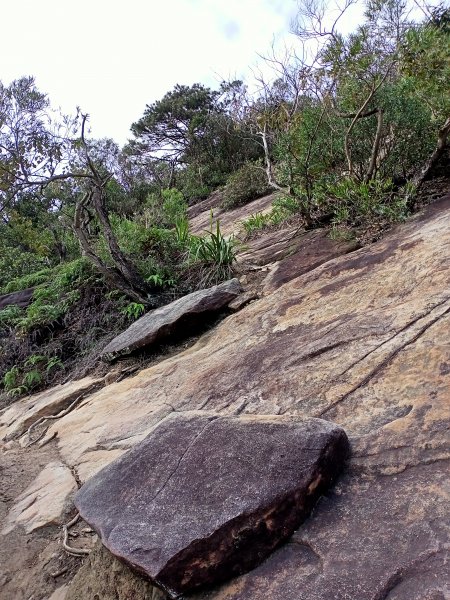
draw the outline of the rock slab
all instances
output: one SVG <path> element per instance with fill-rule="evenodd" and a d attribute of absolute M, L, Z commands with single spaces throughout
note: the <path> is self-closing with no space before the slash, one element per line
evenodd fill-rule
<path fill-rule="evenodd" d="M 70 498 L 77 488 L 77 483 L 70 470 L 67 466 L 59 462 L 50 462 L 41 472 L 31 484 L 22 493 L 15 501 L 7 516 L 5 525 L 1 533 L 5 536 L 18 525 L 22 525 L 27 533 L 51 524 L 61 524 L 64 520 L 64 515 L 71 506 Z"/>
<path fill-rule="evenodd" d="M 191 293 L 155 310 L 148 313 L 136 321 L 126 330 L 110 342 L 103 351 L 102 359 L 110 361 L 151 345 L 191 325 L 197 323 L 200 315 L 217 312 L 238 296 L 243 291 L 238 279 L 232 279 L 218 285 Z"/>
<path fill-rule="evenodd" d="M 76 399 L 88 394 L 98 388 L 102 383 L 102 378 L 88 377 L 82 379 L 58 385 L 50 389 L 22 399 L 12 404 L 0 412 L 0 440 L 8 441 L 25 433 L 30 426 L 37 422 L 40 418 L 57 414 L 70 406 Z"/>
<path fill-rule="evenodd" d="M 35 288 L 27 288 L 27 289 L 10 293 L 5 295 L 0 295 L 0 310 L 2 310 L 8 306 L 14 305 L 20 308 L 26 308 L 31 302 Z"/>
<path fill-rule="evenodd" d="M 265 416 L 224 417 L 196 412 L 173 415 L 166 419 L 142 442 L 89 480 L 75 496 L 75 504 L 83 517 L 99 534 L 105 546 L 116 556 L 166 592 L 172 598 L 218 583 L 255 567 L 294 532 L 309 514 L 316 501 L 338 475 L 349 452 L 348 439 L 343 429 L 329 422 L 318 419 L 297 420 Z"/>

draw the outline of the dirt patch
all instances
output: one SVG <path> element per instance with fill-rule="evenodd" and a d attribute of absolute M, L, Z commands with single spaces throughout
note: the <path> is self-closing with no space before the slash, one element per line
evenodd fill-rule
<path fill-rule="evenodd" d="M 61 528 L 54 526 L 47 526 L 28 535 L 22 527 L 17 527 L 3 538 L 0 547 L 0 596 L 2 600 L 42 600 L 49 597 L 54 590 L 72 579 L 82 563 L 81 559 L 67 554 L 62 547 Z M 7 514 L 15 499 L 34 479 L 48 463 L 59 459 L 55 444 L 50 444 L 41 449 L 32 446 L 25 450 L 17 446 L 0 449 L 0 519 L 3 526 Z M 87 543 L 92 545 L 93 539 L 81 539 L 87 536 L 83 531 L 87 524 L 80 523 L 75 544 Z"/>

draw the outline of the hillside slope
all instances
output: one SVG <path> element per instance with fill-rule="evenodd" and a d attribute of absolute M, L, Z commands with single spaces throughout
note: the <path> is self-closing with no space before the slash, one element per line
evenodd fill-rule
<path fill-rule="evenodd" d="M 320 417 L 343 425 L 351 440 L 352 458 L 336 489 L 321 502 L 311 519 L 281 548 L 256 570 L 215 590 L 194 596 L 207 600 L 404 600 L 443 599 L 448 591 L 445 517 L 449 507 L 444 492 L 448 459 L 448 429 L 450 382 L 450 199 L 448 195 L 373 245 L 330 260 L 274 288 L 266 288 L 266 295 L 227 318 L 190 348 L 117 383 L 109 385 L 87 396 L 74 410 L 50 426 L 46 439 L 62 462 L 80 484 L 146 436 L 156 424 L 174 411 L 211 411 L 221 414 L 276 414 Z M 67 593 L 66 600 L 128 598 L 153 598 L 153 591 L 134 579 L 124 567 L 111 566 L 111 558 L 99 549 L 86 561 Z M 30 597 L 32 586 L 17 592 L 17 583 L 7 581 L 3 589 L 4 599 Z M 45 520 L 48 507 L 40 505 L 30 514 L 15 519 L 30 528 L 35 519 Z M 62 497 L 66 511 L 70 506 L 70 495 L 50 479 L 44 489 L 54 497 Z M 8 438 L 22 408 L 18 402 L 16 416 L 0 430 Z M 108 592 L 107 575 L 114 568 L 114 592 Z M 6 442 L 6 455 L 17 451 L 15 442 Z M 4 536 L 2 546 L 7 548 L 12 531 Z M 10 511 L 9 525 L 16 525 Z"/>

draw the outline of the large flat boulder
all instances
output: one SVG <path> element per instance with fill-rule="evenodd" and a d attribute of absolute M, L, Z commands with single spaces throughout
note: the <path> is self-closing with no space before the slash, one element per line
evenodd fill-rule
<path fill-rule="evenodd" d="M 151 345 L 179 331 L 184 327 L 188 327 L 198 323 L 199 317 L 216 312 L 223 308 L 231 301 L 238 296 L 242 289 L 237 279 L 232 279 L 221 284 L 189 294 L 148 313 L 136 321 L 126 330 L 110 342 L 103 351 L 102 358 L 106 360 L 113 360 L 121 356 L 130 354 L 135 351 Z"/>
<path fill-rule="evenodd" d="M 188 413 L 167 418 L 146 439 L 87 482 L 76 495 L 75 503 L 83 518 L 97 530 L 103 542 L 111 552 L 168 593 L 171 598 L 227 579 L 255 567 L 303 522 L 319 497 L 340 472 L 349 451 L 347 436 L 341 427 L 319 419 L 298 420 L 275 417 L 223 417 L 198 413 Z"/>

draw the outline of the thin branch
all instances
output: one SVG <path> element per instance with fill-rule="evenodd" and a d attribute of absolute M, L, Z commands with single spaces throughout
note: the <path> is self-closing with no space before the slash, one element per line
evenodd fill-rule
<path fill-rule="evenodd" d="M 346 133 L 344 141 L 344 146 L 345 154 L 347 159 L 349 175 L 352 176 L 353 174 L 353 163 L 350 150 L 349 143 L 351 133 L 356 123 L 360 117 L 364 112 L 367 106 L 386 79 L 394 63 L 392 63 L 387 69 L 384 75 L 376 85 L 372 87 L 368 96 L 355 115 Z"/>

